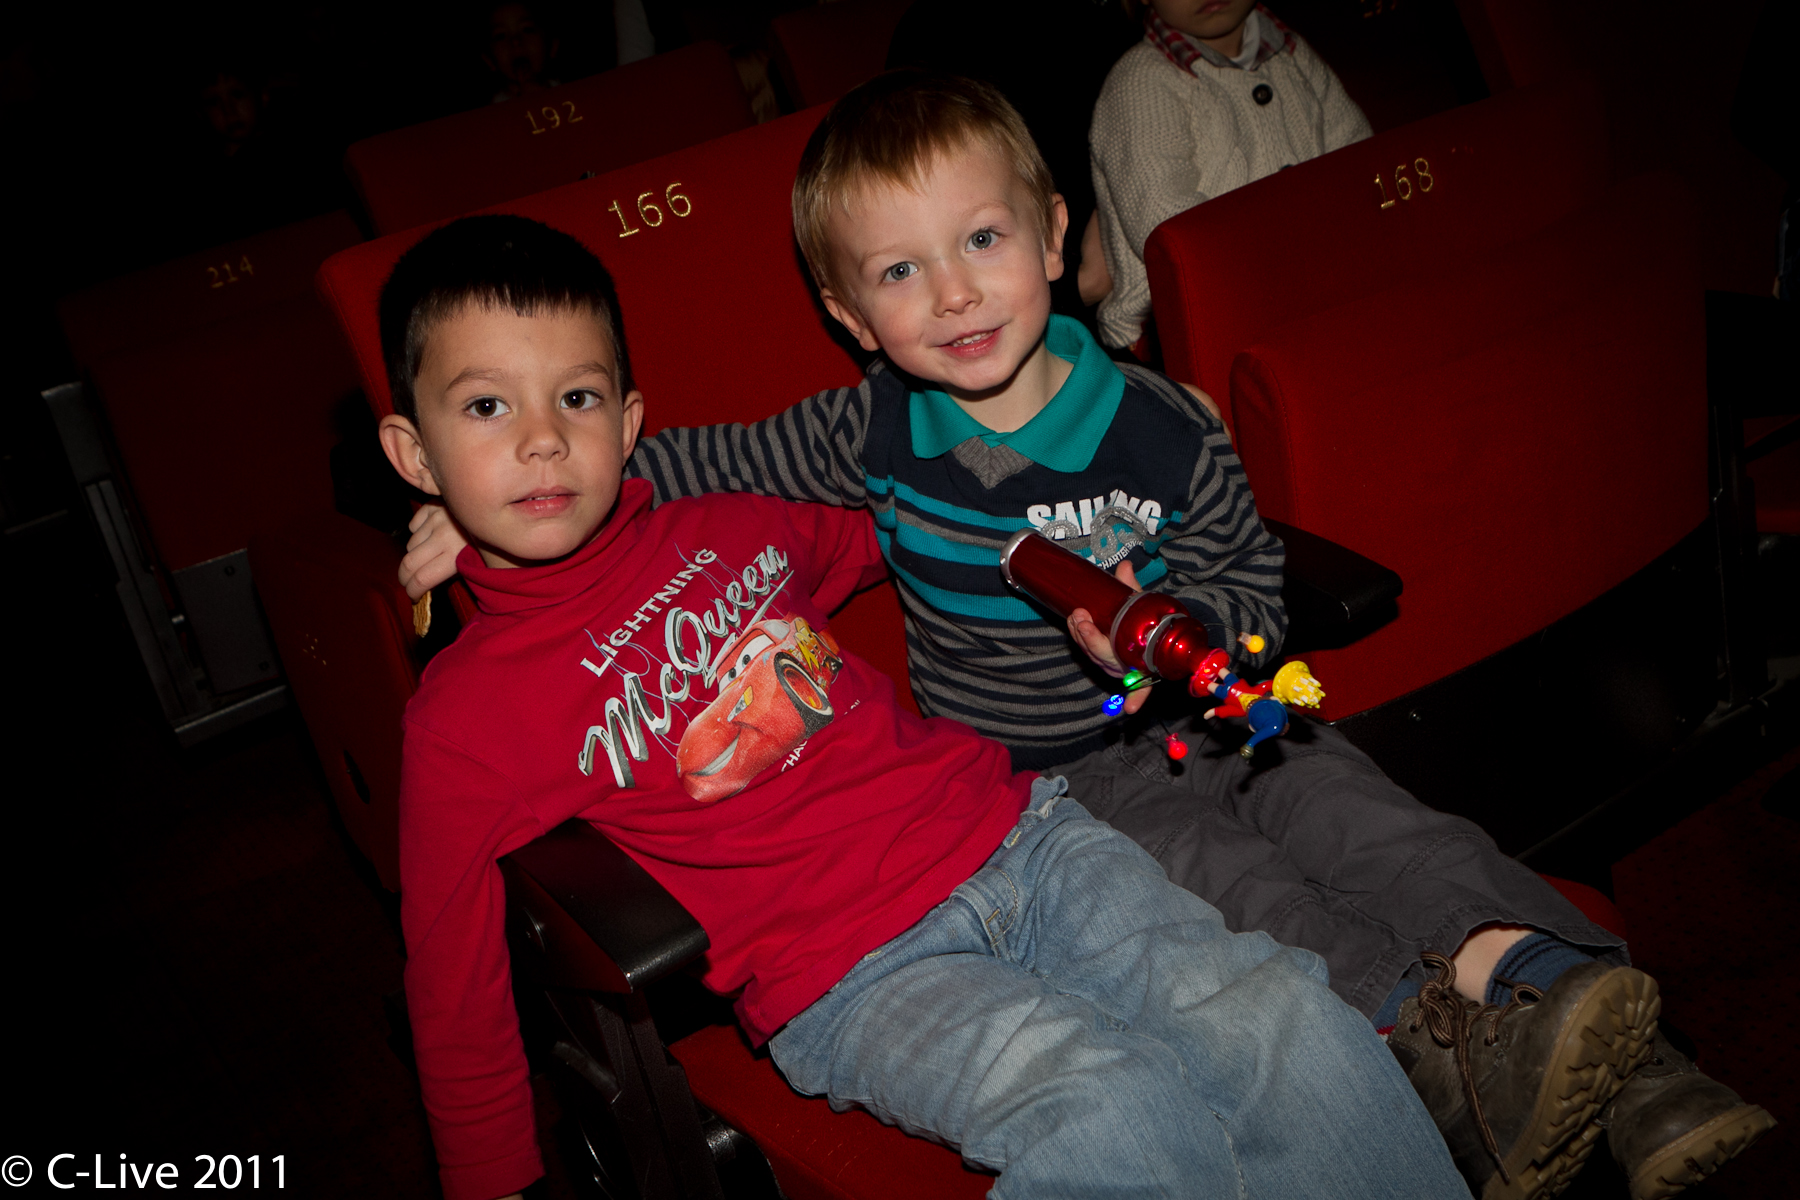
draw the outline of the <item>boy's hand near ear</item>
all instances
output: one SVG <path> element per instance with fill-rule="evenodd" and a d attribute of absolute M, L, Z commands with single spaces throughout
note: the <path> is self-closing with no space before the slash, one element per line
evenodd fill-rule
<path fill-rule="evenodd" d="M 1070 612 L 1067 623 L 1070 634 L 1096 664 L 1110 676 L 1121 677 L 1125 672 L 1125 667 L 1116 656 L 1107 633 L 1099 629 L 1089 612 L 1081 607 Z M 1127 715 L 1137 712 L 1150 696 L 1150 684 L 1146 683 L 1127 695 L 1123 711 Z M 1134 570 L 1128 561 L 1121 561 L 1114 572 L 1115 576 L 1135 591 L 1140 590 Z"/>
<path fill-rule="evenodd" d="M 412 534 L 399 569 L 399 580 L 413 601 L 457 574 L 456 557 L 468 542 L 441 503 L 428 503 L 421 506 L 409 523 Z"/>

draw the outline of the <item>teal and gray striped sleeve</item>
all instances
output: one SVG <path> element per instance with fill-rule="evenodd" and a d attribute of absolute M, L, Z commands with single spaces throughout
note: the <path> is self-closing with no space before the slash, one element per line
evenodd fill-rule
<path fill-rule="evenodd" d="M 771 417 L 754 423 L 665 429 L 640 441 L 625 470 L 626 476 L 646 478 L 653 486 L 656 502 L 716 492 L 738 492 L 855 507 L 865 506 L 868 499 L 860 457 L 867 434 L 871 404 L 870 381 L 866 378 L 856 387 L 822 391 Z"/>
<path fill-rule="evenodd" d="M 1281 597 L 1285 552 L 1281 541 L 1262 524 L 1242 467 L 1222 423 L 1181 386 L 1152 371 L 1127 365 L 1122 367 L 1134 384 L 1164 401 L 1205 431 L 1186 491 L 1188 498 L 1178 520 L 1172 520 L 1158 553 L 1167 566 L 1167 575 L 1149 586 L 1178 598 L 1215 632 L 1214 642 L 1225 647 L 1242 670 L 1256 669 L 1276 658 L 1285 632 L 1285 613 Z M 1261 635 L 1268 643 L 1260 655 L 1252 655 L 1234 641 L 1239 633 Z"/>

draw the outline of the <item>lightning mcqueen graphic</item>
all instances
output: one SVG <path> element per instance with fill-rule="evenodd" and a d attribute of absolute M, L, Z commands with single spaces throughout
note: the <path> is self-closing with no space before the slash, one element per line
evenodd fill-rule
<path fill-rule="evenodd" d="M 832 721 L 834 714 L 828 692 L 843 665 L 836 642 L 827 631 L 814 631 L 803 618 L 767 619 L 747 626 L 720 656 L 719 694 L 684 732 L 675 757 L 683 787 L 697 800 L 710 803 L 738 793 L 756 776 Z"/>

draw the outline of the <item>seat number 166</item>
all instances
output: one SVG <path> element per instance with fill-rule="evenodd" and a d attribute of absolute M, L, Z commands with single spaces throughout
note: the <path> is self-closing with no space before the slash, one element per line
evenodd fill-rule
<path fill-rule="evenodd" d="M 656 193 L 647 190 L 636 198 L 635 205 L 637 216 L 647 226 L 653 228 L 664 224 L 664 209 L 651 199 Z M 669 213 L 682 219 L 692 212 L 692 203 L 688 196 L 678 190 L 683 185 L 678 181 L 668 185 L 663 191 L 663 198 Z M 607 208 L 619 218 L 623 231 L 617 235 L 621 238 L 631 236 L 642 231 L 642 227 L 635 227 L 631 224 L 626 211 L 617 199 Z"/>

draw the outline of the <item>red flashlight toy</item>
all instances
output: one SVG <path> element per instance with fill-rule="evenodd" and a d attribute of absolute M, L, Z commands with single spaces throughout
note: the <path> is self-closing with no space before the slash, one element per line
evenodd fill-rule
<path fill-rule="evenodd" d="M 1083 557 L 1028 529 L 1013 535 L 1001 551 L 1001 572 L 1009 585 L 1028 594 L 1065 618 L 1077 608 L 1085 609 L 1107 634 L 1117 658 L 1128 669 L 1127 688 L 1133 676 L 1186 680 L 1190 694 L 1219 701 L 1206 717 L 1246 716 L 1253 734 L 1239 753 L 1249 759 L 1258 743 L 1287 731 L 1289 706 L 1317 707 L 1325 693 L 1302 661 L 1287 662 L 1272 679 L 1249 685 L 1230 669 L 1227 651 L 1210 647 L 1205 627 L 1171 596 L 1136 590 Z M 1239 638 L 1253 651 L 1260 649 L 1260 638 Z"/>

